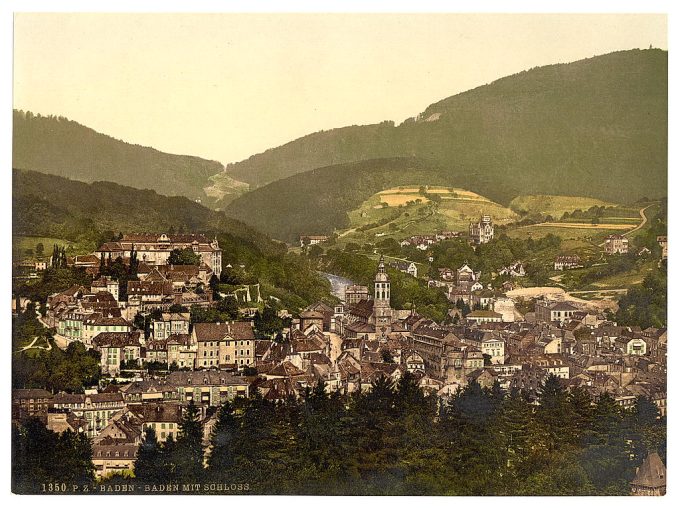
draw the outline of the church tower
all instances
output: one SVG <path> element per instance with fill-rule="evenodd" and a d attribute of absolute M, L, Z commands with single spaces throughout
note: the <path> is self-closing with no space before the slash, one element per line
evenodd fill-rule
<path fill-rule="evenodd" d="M 374 301 L 373 312 L 376 329 L 383 327 L 390 327 L 392 320 L 392 310 L 390 304 L 390 282 L 389 277 L 385 270 L 384 257 L 381 255 L 377 271 L 374 282 Z"/>

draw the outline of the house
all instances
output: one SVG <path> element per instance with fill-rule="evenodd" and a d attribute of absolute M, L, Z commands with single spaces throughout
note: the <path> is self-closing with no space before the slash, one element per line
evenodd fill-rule
<path fill-rule="evenodd" d="M 101 365 L 102 373 L 114 376 L 119 375 L 121 368 L 121 364 L 124 362 L 139 364 L 141 355 L 140 332 L 135 330 L 134 332 L 102 332 L 96 335 L 92 341 L 94 348 L 101 353 L 100 361 Z"/>
<path fill-rule="evenodd" d="M 42 389 L 14 389 L 12 392 L 12 420 L 22 420 L 26 418 L 37 416 L 46 415 L 52 404 L 53 394 L 46 390 Z"/>
<path fill-rule="evenodd" d="M 251 321 L 232 321 L 224 323 L 195 323 L 191 337 L 192 343 L 197 344 L 196 368 L 221 368 L 242 369 L 255 364 L 255 338 Z"/>
<path fill-rule="evenodd" d="M 478 324 L 483 323 L 502 322 L 502 315 L 498 313 L 491 310 L 476 310 L 471 312 L 465 316 L 467 320 Z"/>
<path fill-rule="evenodd" d="M 361 300 L 368 300 L 370 294 L 369 290 L 367 286 L 355 285 L 350 285 L 345 288 L 345 303 L 348 307 L 356 304 Z"/>
<path fill-rule="evenodd" d="M 667 236 L 657 236 L 657 242 L 660 246 L 662 250 L 662 254 L 661 256 L 663 260 L 667 259 L 668 249 L 667 240 Z"/>
<path fill-rule="evenodd" d="M 499 275 L 507 275 L 511 277 L 522 277 L 526 276 L 526 272 L 524 267 L 521 261 L 517 261 L 509 266 L 504 267 L 499 271 Z"/>
<path fill-rule="evenodd" d="M 142 437 L 142 421 L 129 411 L 123 410 L 113 416 L 106 427 L 92 440 L 92 459 L 96 477 L 101 478 L 113 474 L 117 474 L 133 471 L 134 463 Z"/>
<path fill-rule="evenodd" d="M 163 340 L 168 339 L 171 335 L 184 334 L 189 334 L 190 314 L 188 313 L 162 313 L 161 318 L 152 320 L 151 327 L 151 335 L 154 340 Z"/>
<path fill-rule="evenodd" d="M 398 261 L 390 263 L 391 267 L 396 269 L 401 272 L 412 276 L 413 277 L 417 278 L 418 272 L 417 266 L 414 262 L 404 261 Z"/>
<path fill-rule="evenodd" d="M 636 477 L 630 482 L 631 488 L 631 494 L 635 496 L 664 496 L 666 493 L 666 468 L 657 452 L 652 452 L 647 455 L 640 467 L 636 471 Z"/>
<path fill-rule="evenodd" d="M 579 268 L 583 267 L 580 256 L 556 256 L 554 263 L 554 270 L 559 271 Z"/>
<path fill-rule="evenodd" d="M 477 245 L 484 244 L 492 240 L 494 235 L 494 226 L 490 216 L 488 215 L 483 215 L 477 223 L 470 223 L 469 228 L 469 235 L 472 242 Z"/>
<path fill-rule="evenodd" d="M 618 254 L 626 254 L 628 251 L 628 239 L 622 235 L 618 234 L 614 234 L 608 236 L 605 240 L 605 246 L 604 244 L 605 253 L 609 255 Z"/>
<path fill-rule="evenodd" d="M 128 409 L 140 419 L 143 423 L 143 430 L 145 431 L 151 428 L 154 430 L 156 437 L 159 442 L 164 442 L 169 439 L 176 439 L 179 431 L 179 425 L 181 421 L 182 413 L 180 403 L 159 402 L 145 403 L 128 405 Z"/>
<path fill-rule="evenodd" d="M 143 281 L 131 280 L 127 282 L 128 306 L 139 306 L 141 311 L 150 308 L 159 308 L 164 304 L 170 306 L 174 301 L 174 288 L 172 282 L 168 281 L 159 281 L 147 280 Z"/>
<path fill-rule="evenodd" d="M 303 248 L 307 246 L 316 245 L 327 241 L 329 237 L 326 235 L 304 235 L 299 238 L 300 242 L 300 246 Z"/>
<path fill-rule="evenodd" d="M 53 407 L 57 410 L 65 410 L 86 421 L 86 435 L 91 438 L 99 434 L 100 431 L 108 425 L 109 420 L 113 415 L 126 407 L 125 401 L 121 392 L 113 393 L 69 394 L 61 392 L 53 396 Z"/>
<path fill-rule="evenodd" d="M 192 372 L 182 371 L 175 371 L 168 374 L 168 383 L 176 386 L 180 401 L 185 402 L 193 401 L 197 404 L 206 404 L 213 407 L 217 407 L 237 397 L 248 397 L 250 393 L 250 388 L 254 380 L 254 377 L 238 376 L 230 372 L 209 370 Z"/>
<path fill-rule="evenodd" d="M 446 267 L 442 268 L 438 268 L 438 271 L 440 280 L 445 281 L 455 281 L 456 279 L 456 274 L 451 268 L 447 268 Z"/>
<path fill-rule="evenodd" d="M 132 324 L 120 316 L 116 317 L 95 312 L 87 316 L 82 322 L 82 331 L 83 335 L 82 340 L 87 345 L 92 345 L 93 338 L 103 333 L 123 333 L 132 331 Z"/>
<path fill-rule="evenodd" d="M 558 322 L 562 323 L 570 320 L 579 309 L 567 302 L 559 302 L 551 303 L 545 300 L 536 301 L 535 312 L 535 320 L 538 322 Z"/>
<path fill-rule="evenodd" d="M 99 292 L 106 292 L 112 295 L 114 300 L 117 302 L 119 301 L 119 285 L 118 281 L 114 280 L 109 277 L 101 277 L 95 280 L 91 284 L 91 293 L 95 294 Z"/>
<path fill-rule="evenodd" d="M 482 354 L 490 357 L 490 364 L 503 364 L 505 360 L 505 343 L 501 338 L 491 335 L 481 341 L 481 348 Z"/>

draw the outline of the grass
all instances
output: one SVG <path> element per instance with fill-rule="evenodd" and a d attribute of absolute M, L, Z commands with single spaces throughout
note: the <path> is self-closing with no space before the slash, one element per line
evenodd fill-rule
<path fill-rule="evenodd" d="M 617 206 L 616 204 L 593 198 L 552 195 L 522 195 L 513 199 L 510 204 L 510 208 L 516 212 L 525 211 L 531 214 L 536 213 L 544 215 L 551 215 L 556 218 L 562 217 L 565 212 L 572 212 L 578 209 L 586 210 L 594 206 Z"/>
<path fill-rule="evenodd" d="M 598 290 L 603 289 L 614 289 L 625 288 L 641 284 L 646 276 L 658 269 L 657 264 L 658 260 L 650 260 L 639 267 L 630 271 L 614 275 L 600 279 L 590 284 L 586 289 Z"/>
<path fill-rule="evenodd" d="M 371 224 L 380 224 L 363 231 L 352 231 L 341 238 L 338 242 L 343 244 L 348 242 L 367 243 L 378 241 L 387 238 L 402 239 L 414 235 L 434 234 L 443 230 L 467 231 L 470 222 L 476 220 L 483 214 L 490 215 L 496 224 L 508 224 L 517 218 L 513 211 L 478 194 L 461 188 L 431 186 L 427 188 L 427 194 L 435 194 L 442 199 L 437 204 L 418 192 L 420 187 L 410 186 L 403 186 L 384 190 L 375 194 L 365 201 L 356 209 L 349 213 L 350 225 L 349 230 L 364 227 Z"/>
<path fill-rule="evenodd" d="M 12 236 L 12 247 L 13 259 L 18 260 L 36 258 L 36 247 L 39 243 L 43 244 L 44 250 L 43 257 L 48 257 L 52 254 L 52 249 L 55 244 L 66 247 L 67 252 L 76 248 L 76 244 L 67 240 L 57 238 L 45 237 L 19 236 Z M 32 251 L 32 255 L 28 255 L 28 250 Z"/>
<path fill-rule="evenodd" d="M 536 238 L 540 238 L 549 234 L 553 234 L 562 238 L 564 240 L 583 241 L 596 244 L 602 242 L 607 235 L 621 232 L 620 228 L 616 228 L 612 229 L 600 226 L 587 228 L 569 225 L 564 225 L 560 224 L 556 225 L 537 224 L 537 225 L 524 226 L 508 230 L 507 233 L 510 238 L 526 238 L 531 237 Z"/>

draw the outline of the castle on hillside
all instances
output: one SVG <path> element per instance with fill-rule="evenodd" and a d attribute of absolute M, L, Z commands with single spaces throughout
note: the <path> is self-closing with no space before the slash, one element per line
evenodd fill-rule
<path fill-rule="evenodd" d="M 201 262 L 209 267 L 215 275 L 219 277 L 222 266 L 222 252 L 216 239 L 211 240 L 202 234 L 145 234 L 126 234 L 118 241 L 107 242 L 98 248 L 95 254 L 100 260 L 109 257 L 114 260 L 118 257 L 127 258 L 131 256 L 132 251 L 136 251 L 138 260 L 150 266 L 167 266 L 171 252 L 175 249 L 190 249 L 201 257 Z"/>
<path fill-rule="evenodd" d="M 476 245 L 484 244 L 492 240 L 494 235 L 494 226 L 490 216 L 488 215 L 482 215 L 478 223 L 470 223 L 469 228 L 469 235 L 472 241 Z"/>

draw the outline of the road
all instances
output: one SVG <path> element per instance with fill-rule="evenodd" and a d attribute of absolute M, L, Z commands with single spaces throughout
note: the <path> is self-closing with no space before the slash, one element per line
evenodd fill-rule
<path fill-rule="evenodd" d="M 648 205 L 648 206 L 640 209 L 639 214 L 641 218 L 641 222 L 634 228 L 622 234 L 622 236 L 627 236 L 636 231 L 644 227 L 648 220 L 645 211 L 653 205 Z M 602 247 L 606 244 L 603 242 L 597 246 Z"/>

